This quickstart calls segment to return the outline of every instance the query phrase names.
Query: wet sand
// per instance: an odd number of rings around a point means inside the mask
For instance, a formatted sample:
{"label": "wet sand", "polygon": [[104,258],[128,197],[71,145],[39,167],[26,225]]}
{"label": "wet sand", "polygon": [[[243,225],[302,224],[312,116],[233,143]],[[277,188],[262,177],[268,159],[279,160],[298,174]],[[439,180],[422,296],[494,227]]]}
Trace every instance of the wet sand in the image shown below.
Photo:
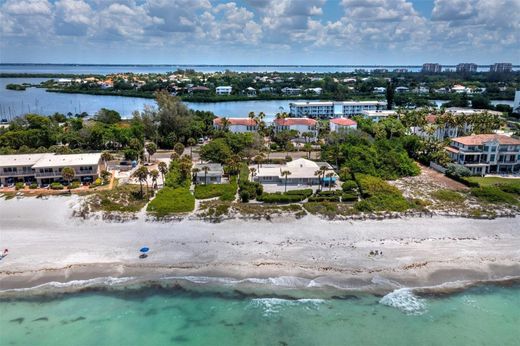
{"label": "wet sand", "polygon": [[[235,278],[278,278],[278,282],[289,285],[300,282],[296,278],[312,279],[313,284],[320,283],[361,290],[391,290],[397,287],[424,287],[459,281],[484,281],[520,277],[520,223],[518,218],[501,218],[494,220],[482,220],[440,217],[347,222],[343,221],[330,222],[309,215],[301,220],[277,219],[272,222],[236,220],[213,224],[197,221],[186,221],[166,223],[146,222],[143,217],[136,221],[124,223],[110,223],[92,220],[85,221],[70,217],[79,197],[52,197],[46,200],[31,198],[0,200],[0,248],[9,248],[9,255],[0,261],[0,290],[30,287],[54,281],[63,282],[101,277],[131,277],[153,278],[165,276],[201,276]],[[151,250],[147,259],[139,259],[139,248],[147,245]],[[377,250],[383,254],[369,255]]]}

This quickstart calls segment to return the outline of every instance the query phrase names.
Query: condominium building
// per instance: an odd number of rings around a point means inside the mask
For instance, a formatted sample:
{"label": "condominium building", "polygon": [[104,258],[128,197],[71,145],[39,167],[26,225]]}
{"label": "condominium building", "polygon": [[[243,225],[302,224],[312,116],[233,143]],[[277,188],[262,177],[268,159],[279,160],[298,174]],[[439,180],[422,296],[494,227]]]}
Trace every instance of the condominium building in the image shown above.
{"label": "condominium building", "polygon": [[520,114],[520,90],[518,90],[515,92],[515,96],[513,104],[513,113],[515,113]]}
{"label": "condominium building", "polygon": [[499,73],[507,73],[512,72],[512,63],[496,63],[490,66],[490,72]]}
{"label": "condominium building", "polygon": [[329,118],[348,117],[359,114],[366,110],[380,110],[386,108],[386,101],[352,101],[332,102],[321,101],[319,102],[296,102],[290,103],[290,113],[292,117]]}
{"label": "condominium building", "polygon": [[477,71],[477,65],[473,63],[461,63],[456,66],[456,72],[463,73],[473,73]]}
{"label": "condominium building", "polygon": [[75,172],[74,179],[83,182],[89,182],[99,177],[101,169],[101,153],[55,155],[57,154],[50,153],[44,154],[1,155],[0,156],[0,181],[2,185],[9,185],[18,182],[36,182],[40,185],[44,184],[48,184],[55,181],[64,181],[62,174],[63,168],[68,167],[73,168]]}
{"label": "condominium building", "polygon": [[280,119],[275,119],[273,123],[276,132],[285,131],[297,131],[299,136],[303,136],[303,133],[307,133],[311,135],[310,139],[315,139],[317,136],[317,121],[313,119],[307,118],[282,118]]}
{"label": "condominium building", "polygon": [[[332,168],[329,163],[312,161],[301,158],[289,162],[284,165],[265,164],[258,168],[256,173],[253,179],[263,184],[283,184],[286,180],[288,185],[312,186],[320,184],[320,180],[325,185],[334,184],[338,177]],[[325,168],[324,173],[318,174],[317,173],[321,168]],[[283,171],[289,171],[290,175],[284,175]],[[326,177],[328,173],[332,173],[332,177]]]}
{"label": "condominium building", "polygon": [[439,73],[442,71],[442,67],[440,64],[434,63],[425,63],[424,65],[423,63],[422,70],[420,70],[424,73]]}
{"label": "condominium building", "polygon": [[232,87],[230,86],[217,86],[215,90],[217,95],[230,95],[232,92]]}
{"label": "condominium building", "polygon": [[477,135],[453,138],[446,150],[453,161],[469,169],[473,175],[481,175],[497,173],[506,174],[514,174],[520,172],[520,140],[503,135],[491,134]]}
{"label": "condominium building", "polygon": [[254,119],[246,118],[215,118],[213,121],[214,128],[220,130],[228,130],[234,133],[241,133],[256,132],[258,129],[258,125]]}

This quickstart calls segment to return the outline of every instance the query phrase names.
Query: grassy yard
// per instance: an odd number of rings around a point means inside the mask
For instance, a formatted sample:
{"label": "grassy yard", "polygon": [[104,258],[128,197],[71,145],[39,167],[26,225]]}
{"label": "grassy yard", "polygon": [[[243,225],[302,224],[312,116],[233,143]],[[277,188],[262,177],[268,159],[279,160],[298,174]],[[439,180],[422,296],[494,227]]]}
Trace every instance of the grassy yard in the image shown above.
{"label": "grassy yard", "polygon": [[486,186],[505,185],[509,185],[520,186],[520,179],[513,179],[497,177],[477,177],[471,176],[473,177],[466,177],[465,179],[471,182],[474,182],[478,184],[482,187]]}
{"label": "grassy yard", "polygon": [[137,185],[131,185],[127,184],[125,185],[118,186],[110,190],[101,190],[93,192],[87,201],[89,206],[92,211],[121,212],[139,212],[144,207],[148,200],[145,189],[145,196],[141,199],[140,192],[140,187]]}
{"label": "grassy yard", "polygon": [[165,187],[159,191],[154,199],[148,204],[147,211],[159,217],[177,213],[184,213],[193,211],[195,207],[195,198],[187,188],[175,188]]}
{"label": "grassy yard", "polygon": [[196,185],[194,193],[196,199],[206,199],[218,197],[222,200],[227,201],[233,201],[235,198],[237,187],[236,180],[233,180],[233,183],[223,184]]}

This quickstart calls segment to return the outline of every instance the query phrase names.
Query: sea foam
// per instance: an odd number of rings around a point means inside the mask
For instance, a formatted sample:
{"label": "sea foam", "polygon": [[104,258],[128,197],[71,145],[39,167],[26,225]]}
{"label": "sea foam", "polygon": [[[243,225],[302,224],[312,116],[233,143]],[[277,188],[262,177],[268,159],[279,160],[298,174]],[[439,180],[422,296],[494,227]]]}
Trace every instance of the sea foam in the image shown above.
{"label": "sea foam", "polygon": [[416,296],[411,289],[407,288],[400,288],[388,294],[381,298],[379,302],[380,304],[396,308],[401,311],[409,315],[423,315],[426,311],[426,304],[424,300]]}

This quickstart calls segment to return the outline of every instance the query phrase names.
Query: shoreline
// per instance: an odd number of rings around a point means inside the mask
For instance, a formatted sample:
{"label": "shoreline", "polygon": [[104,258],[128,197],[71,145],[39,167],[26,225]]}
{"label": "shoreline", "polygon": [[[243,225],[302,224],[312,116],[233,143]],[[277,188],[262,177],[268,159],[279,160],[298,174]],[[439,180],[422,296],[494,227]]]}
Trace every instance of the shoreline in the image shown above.
{"label": "shoreline", "polygon": [[[297,219],[280,218],[272,221],[230,220],[219,224],[190,220],[175,222],[149,222],[141,218],[123,223],[114,223],[97,220],[80,220],[71,216],[72,210],[79,202],[79,197],[51,197],[44,201],[36,199],[16,199],[0,202],[0,217],[2,224],[0,235],[0,247],[9,248],[9,255],[0,261],[0,291],[28,288],[52,282],[67,282],[108,277],[117,278],[132,277],[139,281],[162,281],[166,277],[226,278],[272,283],[275,291],[294,286],[298,289],[309,290],[332,287],[340,290],[384,294],[396,289],[410,287],[427,291],[429,287],[452,286],[457,283],[490,282],[520,278],[520,218],[502,218],[491,220],[440,217],[353,221],[327,221],[314,216]],[[143,246],[151,247],[149,257],[143,260],[138,258],[138,249]],[[383,255],[370,255],[377,250]]]}

